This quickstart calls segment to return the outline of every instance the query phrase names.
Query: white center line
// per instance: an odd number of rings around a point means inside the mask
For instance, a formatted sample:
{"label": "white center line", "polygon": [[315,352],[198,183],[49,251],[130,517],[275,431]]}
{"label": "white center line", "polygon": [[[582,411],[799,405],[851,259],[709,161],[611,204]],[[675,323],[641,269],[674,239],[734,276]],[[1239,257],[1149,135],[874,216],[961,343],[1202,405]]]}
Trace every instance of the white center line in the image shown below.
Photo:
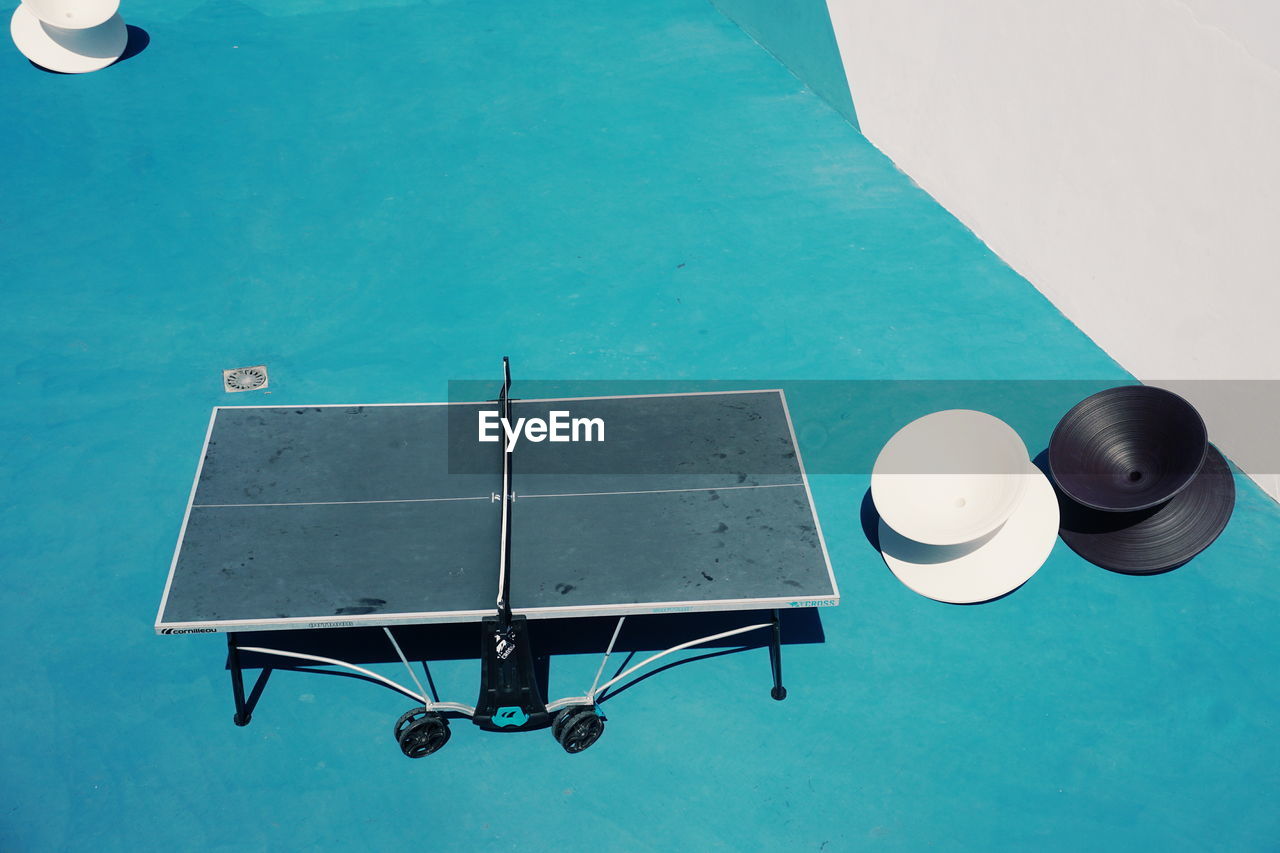
{"label": "white center line", "polygon": [[[260,507],[325,506],[469,501],[493,502],[494,495],[480,496],[406,499],[339,501],[279,502],[255,503],[191,504],[193,508],[237,508]],[[804,483],[777,483],[722,486],[642,490],[628,490],[575,493],[517,494],[516,499],[626,495],[664,494],[792,487],[802,487]]]}
{"label": "white center line", "polygon": [[573,497],[623,495],[658,494],[672,493],[718,491],[788,487],[801,487],[804,483],[780,483],[776,484],[759,484],[707,487],[622,491],[610,491],[579,493],[534,494],[517,494],[518,499],[558,497]]}
{"label": "white center line", "polygon": [[490,501],[492,496],[474,497],[462,497],[405,499],[341,501],[283,502],[257,503],[199,504],[192,504],[193,508],[229,508],[252,507],[292,506],[320,506],[343,505],[415,503],[462,501]]}

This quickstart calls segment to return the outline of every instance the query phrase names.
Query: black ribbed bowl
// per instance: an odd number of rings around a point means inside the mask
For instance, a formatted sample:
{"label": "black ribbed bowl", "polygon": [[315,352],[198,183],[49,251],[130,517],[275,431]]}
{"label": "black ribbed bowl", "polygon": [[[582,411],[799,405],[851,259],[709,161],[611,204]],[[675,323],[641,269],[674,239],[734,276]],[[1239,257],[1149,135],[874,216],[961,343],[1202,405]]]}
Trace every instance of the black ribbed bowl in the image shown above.
{"label": "black ribbed bowl", "polygon": [[1210,444],[1204,465],[1191,484],[1165,503],[1156,507],[1127,513],[1105,512],[1083,507],[1059,493],[1061,516],[1060,536],[1070,548],[1087,560],[1109,570],[1133,574],[1152,574],[1168,570],[1184,564],[1209,546],[1226,526],[1235,503],[1235,487],[1230,468],[1220,453]]}
{"label": "black ribbed bowl", "polygon": [[1136,385],[1107,389],[1082,400],[1061,419],[1051,437],[1048,454],[1049,471],[1059,489],[1078,504],[1101,511],[1127,512],[1151,508],[1169,500],[1189,485],[1203,466],[1208,446],[1206,426],[1196,409],[1180,396],[1160,388]]}

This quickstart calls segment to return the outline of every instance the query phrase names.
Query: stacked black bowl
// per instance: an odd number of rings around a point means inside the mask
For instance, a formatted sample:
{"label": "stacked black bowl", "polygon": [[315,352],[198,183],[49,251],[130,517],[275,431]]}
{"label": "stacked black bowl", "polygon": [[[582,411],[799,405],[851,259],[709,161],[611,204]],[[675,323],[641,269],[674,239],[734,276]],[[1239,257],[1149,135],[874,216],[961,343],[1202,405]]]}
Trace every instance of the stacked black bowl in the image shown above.
{"label": "stacked black bowl", "polygon": [[1073,407],[1059,422],[1051,437],[1048,456],[1049,470],[1059,493],[1062,538],[1078,555],[1106,569],[1133,574],[1153,574],[1181,566],[1209,546],[1224,528],[1235,504],[1234,482],[1226,460],[1208,440],[1204,421],[1192,405],[1174,393],[1156,387],[1136,385],[1112,388],[1092,395]]}

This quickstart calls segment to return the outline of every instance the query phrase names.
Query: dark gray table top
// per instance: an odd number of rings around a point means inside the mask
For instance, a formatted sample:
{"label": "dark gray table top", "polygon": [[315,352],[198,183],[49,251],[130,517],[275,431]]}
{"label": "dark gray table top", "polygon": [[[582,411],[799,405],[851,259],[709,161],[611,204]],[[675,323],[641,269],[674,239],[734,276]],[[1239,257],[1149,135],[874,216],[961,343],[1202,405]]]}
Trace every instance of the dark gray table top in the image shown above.
{"label": "dark gray table top", "polygon": [[[156,625],[160,633],[470,621],[492,614],[497,594],[501,513],[501,445],[477,441],[478,413],[498,409],[495,403],[304,407],[223,407],[215,409]],[[520,441],[513,451],[511,597],[513,609],[532,618],[831,605],[838,595],[781,391],[764,391],[512,402],[512,418],[548,418],[552,410],[604,421],[604,442]]]}

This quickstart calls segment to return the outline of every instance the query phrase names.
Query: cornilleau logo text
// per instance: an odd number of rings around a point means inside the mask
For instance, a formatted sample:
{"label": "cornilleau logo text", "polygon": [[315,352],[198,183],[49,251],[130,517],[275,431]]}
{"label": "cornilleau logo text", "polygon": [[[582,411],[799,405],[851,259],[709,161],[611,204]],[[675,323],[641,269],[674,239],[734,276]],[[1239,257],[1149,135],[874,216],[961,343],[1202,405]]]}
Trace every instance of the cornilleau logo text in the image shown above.
{"label": "cornilleau logo text", "polygon": [[601,442],[605,440],[604,430],[605,426],[602,418],[573,418],[568,410],[553,410],[549,412],[549,419],[535,418],[517,418],[514,425],[495,410],[478,412],[478,441],[488,443],[496,443],[506,436],[506,451],[512,451],[521,435],[527,440],[535,443],[547,440],[554,442]]}
{"label": "cornilleau logo text", "polygon": [[199,627],[193,628],[167,628],[161,629],[161,633],[166,635],[173,634],[215,633],[217,631],[213,628]]}

